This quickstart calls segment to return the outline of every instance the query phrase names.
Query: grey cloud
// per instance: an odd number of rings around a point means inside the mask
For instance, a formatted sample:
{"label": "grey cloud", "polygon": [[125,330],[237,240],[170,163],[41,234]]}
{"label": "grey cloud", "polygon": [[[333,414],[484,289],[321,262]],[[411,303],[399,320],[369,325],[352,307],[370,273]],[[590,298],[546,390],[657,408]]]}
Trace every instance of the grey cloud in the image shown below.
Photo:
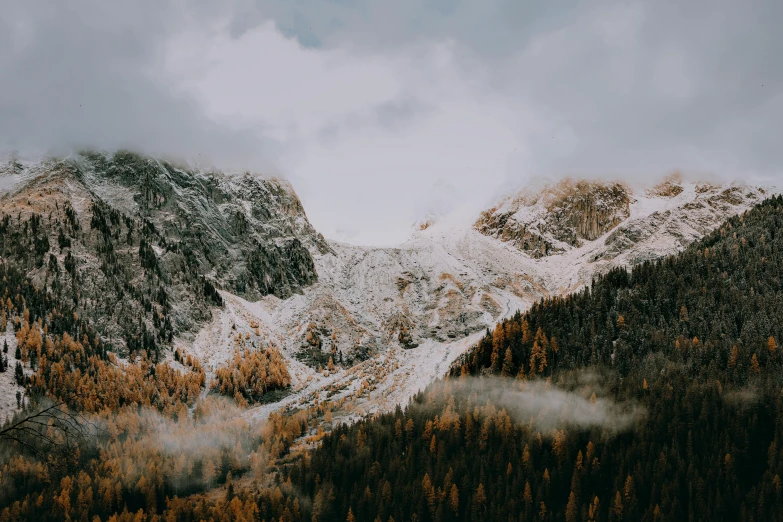
{"label": "grey cloud", "polygon": [[[576,2],[454,1],[311,0],[307,1],[233,0],[227,2],[97,2],[82,0],[48,5],[0,0],[0,149],[55,153],[75,148],[133,148],[149,154],[213,163],[221,167],[276,171],[278,163],[294,181],[318,228],[367,227],[364,236],[387,243],[379,229],[410,218],[411,206],[427,209],[463,204],[489,185],[513,186],[532,176],[599,176],[638,179],[678,169],[742,178],[752,174],[781,177],[783,150],[777,143],[783,130],[783,69],[778,64],[783,35],[776,25],[783,17],[783,3],[763,0],[619,1]],[[421,193],[443,179],[456,190],[448,205],[411,198],[411,186]],[[274,46],[270,39],[243,38],[269,30],[269,22],[303,45]],[[172,39],[184,47],[181,72],[167,55]],[[273,90],[254,89],[272,76],[308,85],[279,85]],[[199,73],[223,80],[199,84]],[[382,88],[399,80],[390,94]],[[308,97],[325,103],[301,104]],[[440,51],[448,63],[439,69]],[[215,31],[214,20],[226,24]],[[220,125],[211,116],[224,115]]]}
{"label": "grey cloud", "polygon": [[467,75],[486,74],[485,96],[505,96],[511,112],[520,111],[520,105],[532,108],[547,125],[528,127],[520,120],[520,133],[535,152],[526,166],[527,173],[645,175],[678,168],[726,172],[734,176],[752,173],[780,175],[783,152],[776,140],[783,129],[783,68],[777,66],[783,35],[776,25],[783,17],[783,3],[761,0],[738,3],[730,0],[679,2],[672,1],[520,2],[509,0],[440,2],[367,2],[314,0],[306,3],[279,3],[260,0],[247,11],[254,17],[275,19],[280,28],[306,45],[326,48],[348,44],[383,52],[421,41],[453,40],[459,45]]}
{"label": "grey cloud", "polygon": [[415,122],[431,113],[436,108],[412,95],[398,97],[375,105],[363,112],[356,112],[345,115],[339,120],[330,121],[318,131],[319,138],[326,145],[333,143],[343,134],[352,132],[356,133],[376,129],[381,129],[387,132],[403,132]]}
{"label": "grey cloud", "polygon": [[0,25],[0,148],[34,154],[62,154],[76,148],[130,148],[152,154],[219,164],[234,167],[251,166],[271,169],[269,159],[274,157],[274,143],[260,137],[260,132],[228,129],[215,124],[205,117],[197,103],[182,93],[175,92],[154,73],[167,37],[187,26],[188,17],[205,17],[213,15],[206,3],[186,13],[165,2],[95,2],[79,0],[65,3],[2,2],[3,15]]}
{"label": "grey cloud", "polygon": [[[561,170],[578,174],[586,170],[610,169],[614,175],[675,168],[704,169],[742,175],[748,172],[779,173],[783,155],[773,137],[780,134],[783,111],[783,69],[775,65],[777,50],[783,48],[783,36],[772,23],[783,15],[780,3],[754,2],[739,4],[732,2],[648,2],[634,4],[612,5],[587,10],[569,30],[559,33],[559,38],[543,39],[541,49],[523,51],[502,81],[505,86],[520,85],[530,100],[555,122],[555,137],[539,136],[540,153],[537,160],[542,170]],[[576,137],[566,157],[562,157],[557,129],[569,129]],[[553,68],[549,63],[553,55],[560,59]],[[616,16],[612,24],[602,26],[602,22]]]}
{"label": "grey cloud", "polygon": [[406,96],[391,100],[376,107],[373,112],[373,117],[380,125],[388,130],[404,130],[407,124],[420,117],[424,116],[434,108],[413,96]]}
{"label": "grey cloud", "polygon": [[234,34],[239,35],[248,30],[260,19],[274,19],[285,34],[297,38],[303,45],[311,47],[327,47],[349,42],[378,49],[392,49],[420,40],[458,40],[483,56],[500,56],[513,53],[539,31],[553,27],[579,3],[571,0],[564,2],[493,0],[478,2],[470,0],[430,0],[424,1],[406,0],[395,2],[380,0],[361,1],[355,0],[342,1],[320,0],[281,3],[268,0],[252,0],[245,5],[245,16],[233,24]]}

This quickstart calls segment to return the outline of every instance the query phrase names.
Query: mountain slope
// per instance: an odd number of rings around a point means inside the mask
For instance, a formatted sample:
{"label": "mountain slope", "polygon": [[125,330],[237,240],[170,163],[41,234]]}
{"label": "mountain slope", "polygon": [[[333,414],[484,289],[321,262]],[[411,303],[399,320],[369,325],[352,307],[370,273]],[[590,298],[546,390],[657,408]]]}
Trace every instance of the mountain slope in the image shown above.
{"label": "mountain slope", "polygon": [[[393,408],[443,373],[454,360],[496,322],[544,298],[569,294],[615,266],[630,266],[643,261],[677,253],[729,217],[745,210],[766,197],[765,189],[739,185],[714,185],[671,179],[645,192],[627,192],[627,218],[592,240],[579,239],[581,246],[570,246],[561,253],[534,257],[507,241],[478,232],[467,223],[442,221],[415,232],[410,240],[396,248],[359,247],[330,241],[330,252],[313,254],[319,281],[285,301],[269,296],[252,303],[223,294],[227,308],[192,342],[183,338],[181,343],[205,362],[207,368],[220,366],[232,356],[238,331],[246,337],[245,346],[263,346],[268,342],[284,350],[294,374],[295,393],[284,404],[309,403],[320,389],[341,388],[334,398],[351,397],[363,379],[372,378],[372,391],[355,400],[358,414]],[[327,367],[330,356],[338,366],[325,377],[317,369]],[[572,227],[575,236],[579,225],[568,219],[558,227]],[[252,414],[265,415],[271,408],[265,405]],[[611,182],[598,192],[614,190]]]}
{"label": "mountain slope", "polygon": [[553,185],[549,185],[539,191],[526,191],[516,196],[507,198],[495,207],[483,212],[474,225],[475,229],[483,234],[497,237],[503,241],[510,242],[533,257],[539,257],[560,253],[598,238],[630,216],[631,190],[621,183],[606,183],[565,179]]}
{"label": "mountain slope", "polygon": [[[544,298],[568,294],[615,266],[625,266],[677,252],[724,220],[764,198],[764,190],[740,185],[713,185],[672,179],[643,193],[635,193],[623,184],[569,181],[511,196],[483,214],[475,225],[444,220],[414,232],[410,240],[396,248],[361,247],[326,241],[310,225],[299,200],[284,181],[200,172],[128,153],[109,155],[88,153],[64,160],[29,164],[7,163],[2,172],[3,253],[37,285],[73,302],[75,312],[92,324],[108,347],[123,354],[140,349],[157,359],[161,346],[174,346],[201,359],[208,379],[234,358],[235,349],[280,348],[291,372],[294,392],[278,405],[309,402],[325,388],[340,388],[337,398],[353,396],[362,381],[372,376],[372,389],[356,401],[359,414],[392,408],[443,373],[488,327]],[[248,414],[263,416],[276,407],[264,404]],[[528,249],[531,233],[546,249]],[[327,375],[317,372],[331,361],[336,365]]]}
{"label": "mountain slope", "polygon": [[[349,513],[357,519],[492,520],[778,520],[783,514],[781,495],[783,419],[781,398],[783,315],[783,198],[775,197],[728,221],[678,255],[637,265],[631,272],[616,267],[579,293],[540,302],[526,312],[503,321],[455,366],[453,377],[431,387],[403,409],[337,429],[298,465],[285,466],[280,482],[293,484],[292,490],[312,501],[312,513],[323,519],[342,519]],[[262,507],[275,509],[269,500]]]}
{"label": "mountain slope", "polygon": [[214,307],[223,303],[215,287],[254,299],[270,293],[285,298],[318,280],[310,251],[329,251],[324,239],[311,228],[299,201],[287,183],[245,175],[234,177],[182,169],[168,163],[121,152],[111,155],[90,153],[63,160],[54,160],[25,165],[9,161],[0,174],[10,188],[0,197],[0,213],[3,217],[0,250],[4,259],[24,270],[35,284],[58,294],[71,293],[78,312],[93,322],[102,336],[117,350],[142,348],[152,354],[176,334],[192,331],[211,317]]}
{"label": "mountain slope", "polygon": [[[325,242],[308,224],[294,195],[280,182],[187,171],[163,162],[120,154],[7,167],[2,184],[0,314],[15,371],[2,374],[3,408],[14,407],[15,383],[23,383],[23,403],[37,407],[42,396],[64,399],[76,410],[106,422],[107,428],[59,455],[27,454],[14,445],[0,445],[10,473],[2,473],[3,520],[108,517],[119,510],[165,512],[168,517],[197,520],[230,510],[268,518],[368,519],[479,520],[499,518],[589,520],[684,518],[684,512],[734,519],[752,511],[760,519],[778,519],[776,490],[783,472],[775,455],[772,420],[779,403],[775,332],[761,355],[758,347],[778,313],[779,199],[736,219],[697,248],[690,247],[678,262],[640,265],[630,277],[621,267],[679,250],[725,216],[741,212],[766,196],[762,189],[671,181],[646,193],[630,194],[622,212],[585,220],[577,217],[598,185],[563,203],[544,232],[566,238],[562,252],[536,256],[463,223],[434,222],[398,248],[368,248]],[[405,413],[398,408],[477,344],[479,348],[460,362],[458,371],[552,377],[552,381],[507,389],[450,380],[433,395],[419,396]],[[275,469],[282,481],[258,493],[251,476],[267,481]],[[562,298],[601,273],[595,292]],[[65,465],[46,478],[41,463],[50,456]],[[213,376],[238,407],[211,394]],[[297,454],[321,441],[324,449],[299,461]],[[481,339],[498,318],[505,320],[493,336]],[[261,445],[254,419],[266,419]],[[374,424],[367,414],[391,412]],[[214,485],[225,483],[226,494],[215,495]],[[527,310],[527,335],[518,309]],[[696,496],[682,484],[698,484]],[[94,486],[102,502],[90,502]],[[529,402],[544,408],[516,409]],[[724,353],[740,331],[740,342]],[[587,363],[595,372],[578,372]],[[708,465],[685,469],[693,461]]]}

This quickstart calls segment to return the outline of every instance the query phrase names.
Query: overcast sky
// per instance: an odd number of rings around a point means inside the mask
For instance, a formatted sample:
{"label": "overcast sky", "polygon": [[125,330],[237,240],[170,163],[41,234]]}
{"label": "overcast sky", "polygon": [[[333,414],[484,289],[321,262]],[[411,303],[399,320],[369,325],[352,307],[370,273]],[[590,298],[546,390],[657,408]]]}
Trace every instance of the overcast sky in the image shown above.
{"label": "overcast sky", "polygon": [[760,176],[779,178],[783,169],[783,69],[781,65],[783,1],[708,0],[629,2],[521,2],[517,0],[427,1],[318,0],[199,2],[128,1],[0,2],[0,148],[30,154],[62,154],[73,148],[130,148],[151,154],[282,176],[292,181],[314,225],[328,237],[368,244],[394,244],[408,237],[412,221],[459,206],[474,211],[532,176],[599,176],[639,181],[679,170],[739,179]]}

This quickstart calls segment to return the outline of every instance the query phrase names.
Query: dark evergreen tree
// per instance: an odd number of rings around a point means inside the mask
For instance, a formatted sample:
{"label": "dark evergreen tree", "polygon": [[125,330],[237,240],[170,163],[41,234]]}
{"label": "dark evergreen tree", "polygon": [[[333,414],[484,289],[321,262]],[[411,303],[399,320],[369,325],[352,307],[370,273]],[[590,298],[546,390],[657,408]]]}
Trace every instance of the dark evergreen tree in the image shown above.
{"label": "dark evergreen tree", "polygon": [[25,384],[25,377],[23,369],[21,362],[17,361],[15,368],[15,372],[14,377],[17,384],[21,386]]}

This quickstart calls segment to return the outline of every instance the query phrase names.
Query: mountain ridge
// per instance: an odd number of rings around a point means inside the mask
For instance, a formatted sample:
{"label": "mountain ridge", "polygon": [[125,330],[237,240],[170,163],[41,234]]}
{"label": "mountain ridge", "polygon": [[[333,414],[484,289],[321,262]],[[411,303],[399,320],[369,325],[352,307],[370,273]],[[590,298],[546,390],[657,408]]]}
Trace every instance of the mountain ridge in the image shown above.
{"label": "mountain ridge", "polygon": [[[767,196],[769,189],[731,184],[720,185],[668,179],[671,186],[633,193],[627,219],[597,238],[560,254],[534,257],[510,244],[448,220],[435,220],[398,247],[362,247],[328,240],[333,252],[314,256],[319,281],[287,301],[268,296],[255,304],[242,304],[226,314],[229,326],[221,325],[222,335],[212,336],[209,346],[200,340],[190,346],[198,356],[219,362],[230,354],[232,328],[249,333],[254,344],[273,343],[285,352],[294,370],[294,394],[286,404],[301,400],[306,404],[317,390],[343,387],[334,398],[348,397],[358,389],[354,384],[374,372],[370,394],[357,401],[357,412],[372,413],[404,404],[413,393],[439,376],[448,365],[500,319],[526,309],[543,298],[568,294],[590,283],[594,276],[618,266],[629,266],[678,252],[729,217],[742,212]],[[350,361],[324,376],[316,370],[326,368],[329,359]],[[249,324],[260,323],[261,336],[257,336]],[[310,356],[317,344],[321,358]],[[258,414],[269,411],[268,405],[257,409]],[[364,356],[353,356],[358,347]],[[215,350],[214,339],[222,339]]]}
{"label": "mountain ridge", "polygon": [[[82,310],[123,356],[138,347],[173,362],[168,346],[198,357],[208,378],[232,360],[237,349],[279,348],[292,375],[291,395],[281,401],[249,409],[247,416],[263,416],[284,405],[312,403],[324,390],[338,388],[335,398],[348,398],[356,403],[356,416],[390,409],[448,370],[451,363],[499,321],[546,298],[568,294],[590,283],[594,275],[678,252],[728,218],[763,200],[770,190],[737,184],[708,184],[672,178],[641,192],[617,182],[566,180],[534,192],[512,194],[481,214],[473,224],[434,218],[398,247],[362,247],[324,239],[311,225],[292,187],[286,181],[187,170],[150,158],[127,153],[87,153],[68,160],[6,166],[0,179],[14,179],[14,187],[0,194],[0,208],[14,228],[12,216],[53,215],[53,226],[41,219],[40,250],[49,245],[37,259],[34,238],[18,252],[32,278],[44,286],[58,269],[64,285],[81,277]],[[550,247],[528,249],[530,237]],[[359,395],[361,381],[370,382]]]}

